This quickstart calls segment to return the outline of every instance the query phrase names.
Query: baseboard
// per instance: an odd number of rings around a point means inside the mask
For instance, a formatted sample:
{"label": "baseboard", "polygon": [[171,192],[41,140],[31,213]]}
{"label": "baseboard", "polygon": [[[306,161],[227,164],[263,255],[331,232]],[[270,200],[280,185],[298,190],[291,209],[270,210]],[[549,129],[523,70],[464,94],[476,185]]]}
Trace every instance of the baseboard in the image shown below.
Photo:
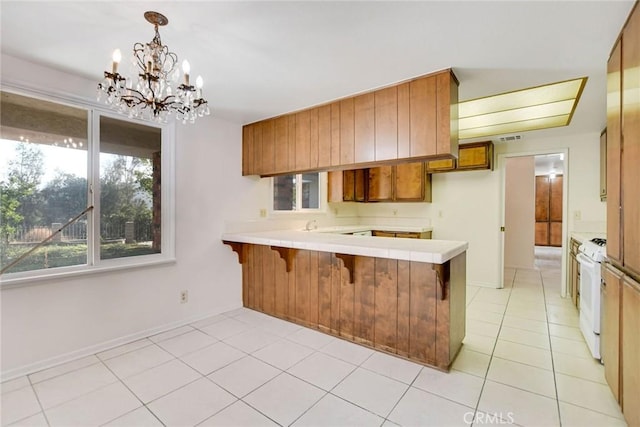
{"label": "baseboard", "polygon": [[194,316],[167,324],[110,340],[57,356],[15,368],[0,372],[0,381],[3,382],[27,375],[81,358],[105,351],[125,344],[179,327],[213,316],[242,307],[242,304],[233,304],[216,310],[206,314]]}

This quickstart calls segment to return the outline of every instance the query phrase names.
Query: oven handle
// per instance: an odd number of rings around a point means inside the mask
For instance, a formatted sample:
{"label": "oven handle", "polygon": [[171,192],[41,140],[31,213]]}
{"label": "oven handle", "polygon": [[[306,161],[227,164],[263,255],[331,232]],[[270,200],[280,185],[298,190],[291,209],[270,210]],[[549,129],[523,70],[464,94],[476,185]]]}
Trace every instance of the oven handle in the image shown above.
{"label": "oven handle", "polygon": [[578,253],[576,257],[577,260],[579,264],[583,264],[589,267],[590,268],[595,268],[597,263],[582,253]]}

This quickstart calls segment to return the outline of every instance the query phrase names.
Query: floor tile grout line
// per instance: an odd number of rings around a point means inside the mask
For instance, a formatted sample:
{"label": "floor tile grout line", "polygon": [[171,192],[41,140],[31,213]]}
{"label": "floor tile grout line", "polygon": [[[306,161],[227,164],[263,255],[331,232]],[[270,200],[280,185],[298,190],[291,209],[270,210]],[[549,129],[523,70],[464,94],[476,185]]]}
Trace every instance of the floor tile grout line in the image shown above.
{"label": "floor tile grout line", "polygon": [[549,313],[547,309],[546,298],[546,292],[544,284],[544,280],[542,275],[540,272],[540,278],[542,285],[542,290],[545,302],[545,314],[547,321],[547,328],[549,335],[549,344],[550,348],[551,364],[553,375],[557,411],[558,415],[558,420],[559,426],[562,426],[562,417],[560,407],[560,402],[555,367],[555,362],[553,356],[553,347],[549,325]]}
{"label": "floor tile grout line", "polygon": [[[43,406],[39,396],[29,376],[27,374],[26,378],[29,383],[29,387],[31,387],[31,389],[34,395],[35,396],[44,418],[48,426],[52,425],[51,424]],[[34,414],[29,416],[22,419],[23,420],[24,420],[29,417],[36,415],[37,414]],[[22,420],[16,420],[13,424],[17,423],[18,422]]]}
{"label": "floor tile grout line", "polygon": [[[482,385],[474,410],[474,416],[472,420],[471,426],[473,426],[476,419],[476,416],[479,410],[479,405],[482,398],[487,381],[488,373],[490,369],[499,337],[504,321],[504,316],[507,314],[503,314],[501,323],[500,323],[492,351],[489,357],[489,362],[485,371]],[[509,294],[507,301],[505,305],[505,313],[509,303],[511,296],[515,280],[515,272],[511,285],[508,290]],[[502,289],[507,289],[503,287]]]}

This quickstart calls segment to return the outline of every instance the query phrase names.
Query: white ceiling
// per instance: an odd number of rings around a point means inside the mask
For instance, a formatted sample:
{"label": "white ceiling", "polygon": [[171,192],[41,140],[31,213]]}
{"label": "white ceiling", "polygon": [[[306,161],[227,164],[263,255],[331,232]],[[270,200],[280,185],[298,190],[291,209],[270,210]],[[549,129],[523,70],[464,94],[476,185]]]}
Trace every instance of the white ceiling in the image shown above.
{"label": "white ceiling", "polygon": [[314,2],[112,1],[40,2],[3,0],[0,5],[1,46],[4,53],[81,75],[99,81],[104,70],[110,69],[111,52],[118,46],[125,56],[135,42],[148,42],[153,36],[153,27],[143,19],[145,10],[157,10],[169,18],[169,25],[160,29],[163,42],[182,59],[189,59],[193,76],[202,75],[205,81],[205,93],[216,116],[242,123],[246,123],[296,110],[452,66],[460,82],[460,101],[521,88],[584,76],[590,77],[571,125],[567,128],[534,132],[539,136],[583,132],[599,132],[605,125],[606,63],[611,48],[633,4],[633,0],[613,1],[540,1],[336,2],[318,1]]}

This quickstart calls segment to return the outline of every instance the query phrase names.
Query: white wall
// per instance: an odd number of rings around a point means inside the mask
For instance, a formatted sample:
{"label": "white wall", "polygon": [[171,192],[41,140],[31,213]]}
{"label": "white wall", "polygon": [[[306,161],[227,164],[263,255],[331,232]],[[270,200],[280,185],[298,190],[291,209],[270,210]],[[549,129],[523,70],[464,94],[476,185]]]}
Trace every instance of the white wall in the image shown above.
{"label": "white wall", "polygon": [[508,158],[505,165],[505,225],[506,230],[504,234],[504,266],[514,268],[534,268],[535,258],[534,244],[535,238],[535,158],[530,156]]}

